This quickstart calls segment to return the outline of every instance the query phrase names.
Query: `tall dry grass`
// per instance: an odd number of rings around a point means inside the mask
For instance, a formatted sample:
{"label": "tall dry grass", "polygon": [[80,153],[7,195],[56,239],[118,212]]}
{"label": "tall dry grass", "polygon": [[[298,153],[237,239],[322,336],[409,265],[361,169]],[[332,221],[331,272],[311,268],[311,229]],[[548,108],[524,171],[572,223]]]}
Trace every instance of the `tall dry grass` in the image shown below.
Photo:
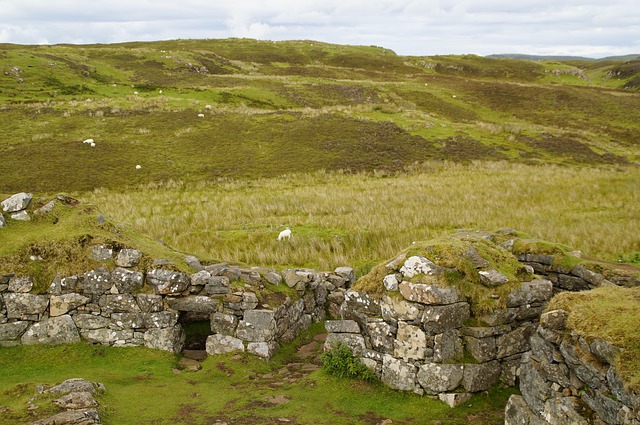
{"label": "tall dry grass", "polygon": [[[173,181],[148,185],[132,191],[122,192],[101,189],[85,195],[87,200],[96,204],[107,217],[165,242],[176,249],[211,260],[221,260],[276,267],[307,266],[328,269],[341,265],[353,265],[364,271],[373,264],[390,257],[414,241],[428,239],[457,228],[477,228],[490,230],[512,227],[536,237],[569,245],[589,256],[610,260],[640,250],[640,168],[575,168],[487,162],[479,162],[468,165],[445,163],[426,164],[404,174],[392,176],[365,174],[352,175],[322,172],[308,175],[291,175],[271,179],[191,184]],[[278,243],[275,238],[286,225],[293,229],[292,242]]]}

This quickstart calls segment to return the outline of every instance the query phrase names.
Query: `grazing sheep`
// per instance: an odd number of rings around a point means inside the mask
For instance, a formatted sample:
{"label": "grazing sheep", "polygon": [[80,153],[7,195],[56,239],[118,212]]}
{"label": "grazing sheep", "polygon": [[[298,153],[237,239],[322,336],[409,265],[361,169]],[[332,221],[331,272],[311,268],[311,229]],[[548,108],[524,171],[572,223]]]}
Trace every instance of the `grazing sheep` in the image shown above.
{"label": "grazing sheep", "polygon": [[140,170],[142,168],[141,165],[136,165],[135,169],[136,168],[138,170]]}
{"label": "grazing sheep", "polygon": [[159,94],[162,94],[164,92],[161,90],[159,90]]}
{"label": "grazing sheep", "polygon": [[205,115],[201,113],[197,115],[199,116],[197,117],[204,118],[205,116]]}
{"label": "grazing sheep", "polygon": [[285,230],[281,231],[277,239],[279,241],[281,241],[285,239],[290,239],[291,237],[291,230],[287,227]]}
{"label": "grazing sheep", "polygon": [[138,95],[138,92],[136,91],[134,91],[134,95]]}
{"label": "grazing sheep", "polygon": [[212,105],[208,104],[206,106],[205,104],[205,109],[210,109],[208,110],[212,109]]}
{"label": "grazing sheep", "polygon": [[87,139],[82,142],[85,143],[89,144],[94,143],[94,140],[90,138],[91,139]]}
{"label": "grazing sheep", "polygon": [[91,144],[90,142],[90,146],[92,147],[95,147],[96,145],[96,144],[92,142]]}

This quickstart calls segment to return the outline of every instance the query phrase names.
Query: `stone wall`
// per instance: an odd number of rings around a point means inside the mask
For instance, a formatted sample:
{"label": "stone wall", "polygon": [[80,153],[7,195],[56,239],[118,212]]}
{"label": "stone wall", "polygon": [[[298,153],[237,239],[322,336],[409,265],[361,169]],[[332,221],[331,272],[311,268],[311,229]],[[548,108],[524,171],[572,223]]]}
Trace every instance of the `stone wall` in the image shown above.
{"label": "stone wall", "polygon": [[[145,270],[139,267],[140,252],[132,249],[115,250],[106,246],[94,246],[92,250],[93,259],[106,265],[76,276],[56,277],[45,294],[34,294],[32,277],[12,275],[0,276],[0,346],[24,344],[57,344],[81,341],[117,346],[145,346],[177,353],[182,350],[185,336],[181,322],[210,320],[213,334],[207,341],[207,351],[212,354],[237,350],[246,351],[268,358],[276,351],[278,343],[290,341],[313,322],[323,320],[327,309],[337,311],[347,289],[354,280],[353,270],[344,266],[331,273],[321,273],[305,269],[286,270],[281,273],[261,268],[244,269],[223,263],[204,267],[193,256],[187,260],[198,272],[189,274],[161,267]],[[280,292],[266,290],[265,285],[288,287],[291,297]],[[105,266],[113,263],[115,267],[110,269]]]}
{"label": "stone wall", "polygon": [[[339,342],[351,347],[353,352],[391,388],[438,397],[453,407],[467,400],[473,393],[486,390],[499,383],[515,386],[530,378],[534,370],[541,370],[532,366],[536,351],[543,340],[537,334],[541,315],[550,299],[559,291],[579,291],[607,285],[638,286],[637,275],[611,272],[599,273],[580,265],[569,267],[559,265],[553,255],[510,253],[527,271],[529,278],[519,283],[506,297],[504,307],[495,309],[491,313],[475,314],[469,295],[439,281],[437,277],[447,271],[462,274],[477,274],[474,284],[495,289],[496,293],[488,295],[497,299],[505,296],[498,294],[501,286],[509,283],[509,279],[496,268],[496,257],[506,258],[513,249],[514,240],[499,243],[483,234],[480,238],[493,242],[503,250],[493,258],[484,258],[472,247],[463,253],[473,267],[466,266],[459,270],[445,269],[426,257],[402,255],[386,265],[383,273],[377,272],[378,287],[384,287],[382,294],[374,296],[351,289],[346,292],[340,320],[326,322],[328,334],[325,350],[329,350]],[[603,400],[599,395],[587,396],[592,400]],[[414,283],[417,277],[421,281],[433,283]],[[470,241],[469,235],[460,235]]]}
{"label": "stone wall", "polygon": [[473,316],[468,299],[455,288],[430,284],[412,283],[403,279],[412,277],[409,266],[419,264],[426,266],[431,262],[423,257],[410,257],[403,263],[398,277],[395,273],[385,276],[384,281],[401,281],[378,300],[366,294],[347,290],[341,312],[343,320],[326,322],[328,334],[325,349],[331,349],[338,341],[349,345],[365,364],[377,374],[385,384],[395,389],[436,396],[452,405],[456,405],[469,398],[471,393],[487,390],[499,382],[515,386],[521,358],[530,349],[529,338],[534,332],[538,318],[553,293],[552,282],[544,279],[534,279],[523,284],[508,295],[506,307],[481,316]]}
{"label": "stone wall", "polygon": [[568,331],[566,327],[568,315],[565,310],[553,310],[543,314],[539,325],[531,338],[531,351],[523,357],[520,375],[520,388],[522,395],[515,395],[510,398],[505,413],[505,425],[571,424],[640,424],[640,397],[626,387],[612,364],[621,349],[601,339],[595,339],[590,343],[582,336],[573,331]]}

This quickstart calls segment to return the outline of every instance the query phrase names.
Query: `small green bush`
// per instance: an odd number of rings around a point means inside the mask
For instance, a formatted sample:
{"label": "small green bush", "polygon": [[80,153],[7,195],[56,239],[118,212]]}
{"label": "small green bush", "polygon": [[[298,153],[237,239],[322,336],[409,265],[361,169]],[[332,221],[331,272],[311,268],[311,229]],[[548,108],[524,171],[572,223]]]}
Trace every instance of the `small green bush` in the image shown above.
{"label": "small green bush", "polygon": [[324,370],[330,374],[342,378],[354,378],[369,381],[377,380],[377,376],[361,362],[358,358],[354,356],[350,347],[343,343],[338,343],[334,348],[329,351],[322,354],[321,358]]}

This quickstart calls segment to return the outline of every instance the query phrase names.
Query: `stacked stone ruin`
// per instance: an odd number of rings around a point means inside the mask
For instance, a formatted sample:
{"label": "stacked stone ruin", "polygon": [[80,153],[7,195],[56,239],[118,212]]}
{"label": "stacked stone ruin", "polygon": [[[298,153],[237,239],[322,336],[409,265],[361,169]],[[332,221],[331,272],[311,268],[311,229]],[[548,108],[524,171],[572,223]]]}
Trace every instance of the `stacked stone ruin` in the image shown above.
{"label": "stacked stone ruin", "polygon": [[[0,277],[0,347],[24,344],[60,344],[80,341],[115,346],[145,346],[177,353],[183,349],[185,334],[181,323],[210,319],[213,334],[207,340],[207,350],[211,355],[233,351],[246,351],[265,358],[271,357],[281,343],[290,341],[314,322],[324,320],[326,310],[337,310],[347,288],[354,280],[353,268],[342,267],[331,273],[320,273],[307,269],[292,269],[281,272],[259,268],[247,269],[222,263],[203,267],[195,257],[188,258],[197,272],[190,274],[159,266],[150,270],[142,270],[138,263],[143,254],[138,250],[126,248],[115,250],[111,247],[101,245],[92,247],[92,259],[106,263],[114,261],[116,268],[100,267],[75,276],[56,277],[45,294],[33,293],[34,283],[32,277],[11,274]],[[296,297],[282,296],[278,306],[259,301],[265,284],[285,285],[295,290]]]}
{"label": "stacked stone ruin", "polygon": [[[632,287],[640,285],[637,275],[609,273],[605,276],[579,265],[571,267],[556,264],[554,256],[529,253],[515,256],[536,277],[522,283],[508,295],[505,306],[488,314],[475,315],[466,297],[453,287],[411,282],[416,275],[430,276],[442,271],[426,257],[402,255],[386,265],[387,275],[378,283],[386,288],[383,296],[377,297],[352,290],[347,291],[341,311],[342,320],[326,321],[328,335],[325,349],[330,349],[340,343],[346,344],[387,385],[396,389],[437,397],[453,407],[467,401],[473,393],[486,390],[497,384],[519,386],[522,396],[512,396],[506,410],[506,424],[640,424],[640,398],[626,387],[611,363],[620,349],[602,340],[587,343],[583,337],[566,329],[566,311],[544,312],[547,303],[557,292],[587,290],[602,286],[621,286]],[[496,270],[478,266],[481,282],[490,287],[506,283],[506,277]],[[506,241],[501,248],[512,249],[514,241]]]}

